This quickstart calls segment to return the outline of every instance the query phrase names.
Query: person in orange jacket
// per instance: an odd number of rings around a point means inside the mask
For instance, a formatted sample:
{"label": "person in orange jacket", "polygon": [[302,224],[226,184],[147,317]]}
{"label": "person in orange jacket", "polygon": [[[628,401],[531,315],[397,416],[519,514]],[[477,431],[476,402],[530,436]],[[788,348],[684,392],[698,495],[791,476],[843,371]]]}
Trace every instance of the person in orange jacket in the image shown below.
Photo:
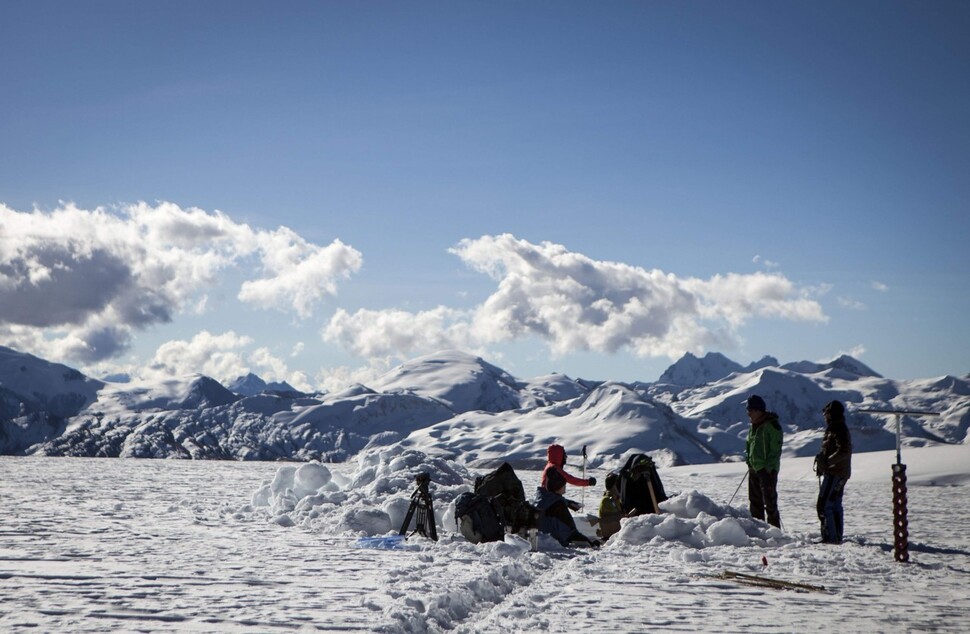
{"label": "person in orange jacket", "polygon": [[541,488],[560,495],[564,495],[567,483],[576,486],[595,486],[596,480],[592,477],[586,479],[575,477],[564,470],[566,459],[566,451],[561,445],[553,444],[547,448],[547,463],[542,474]]}
{"label": "person in orange jacket", "polygon": [[548,462],[543,471],[541,483],[536,492],[535,504],[540,513],[539,520],[539,530],[554,536],[564,547],[571,542],[583,542],[595,547],[600,545],[598,541],[590,539],[578,530],[569,509],[579,510],[580,506],[575,502],[564,498],[566,485],[571,484],[575,486],[594,486],[597,480],[593,477],[584,479],[572,475],[565,471],[566,451],[561,445],[553,444],[547,450]]}

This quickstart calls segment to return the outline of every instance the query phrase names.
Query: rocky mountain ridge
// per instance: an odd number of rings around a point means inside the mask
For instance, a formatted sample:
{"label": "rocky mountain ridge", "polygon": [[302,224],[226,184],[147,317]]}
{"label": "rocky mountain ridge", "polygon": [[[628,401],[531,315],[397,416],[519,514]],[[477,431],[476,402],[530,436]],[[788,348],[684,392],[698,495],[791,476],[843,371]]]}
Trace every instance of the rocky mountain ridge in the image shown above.
{"label": "rocky mountain ridge", "polygon": [[157,382],[103,383],[60,364],[56,365],[0,346],[0,454],[22,454],[210,459],[343,461],[366,447],[399,443],[475,465],[496,464],[506,460],[519,465],[540,465],[547,445],[558,441],[574,453],[587,446],[590,465],[612,465],[631,452],[648,452],[665,465],[741,460],[747,425],[743,402],[751,392],[762,395],[784,424],[786,455],[813,455],[821,439],[821,406],[835,398],[845,402],[857,452],[895,447],[895,417],[862,412],[867,409],[916,409],[941,413],[939,417],[902,417],[905,446],[966,442],[970,419],[970,378],[947,376],[915,381],[896,381],[884,378],[854,358],[845,356],[828,363],[799,362],[781,365],[771,356],[744,367],[715,352],[700,358],[687,354],[653,383],[626,383],[583,380],[556,373],[524,381],[476,356],[450,350],[410,360],[372,382],[329,395],[272,389],[257,377],[241,377],[234,388],[267,386],[260,392],[243,394],[200,374]]}

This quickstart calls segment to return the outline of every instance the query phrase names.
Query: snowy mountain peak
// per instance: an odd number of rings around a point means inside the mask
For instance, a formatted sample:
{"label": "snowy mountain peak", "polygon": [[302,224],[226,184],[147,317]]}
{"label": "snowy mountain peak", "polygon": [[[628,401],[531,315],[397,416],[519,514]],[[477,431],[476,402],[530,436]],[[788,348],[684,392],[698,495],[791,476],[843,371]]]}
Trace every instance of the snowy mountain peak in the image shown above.
{"label": "snowy mountain peak", "polygon": [[258,376],[250,372],[244,376],[240,376],[229,385],[229,390],[243,396],[254,396],[267,391],[286,392],[295,392],[296,390],[286,382],[272,382],[268,383]]}
{"label": "snowy mountain peak", "polygon": [[712,382],[725,377],[734,372],[742,371],[742,366],[717,352],[709,352],[701,359],[688,352],[662,374],[658,382],[661,383],[692,387]]}
{"label": "snowy mountain peak", "polygon": [[354,383],[343,390],[334,394],[328,395],[328,400],[336,400],[353,398],[358,396],[372,394],[378,394],[374,390],[360,383]]}
{"label": "snowy mountain peak", "polygon": [[518,408],[520,404],[520,385],[513,377],[503,370],[474,355],[458,351],[443,351],[416,358],[404,363],[376,380],[372,385],[375,390],[386,393],[408,392],[441,402],[457,413],[478,410],[495,412]]}
{"label": "snowy mountain peak", "polygon": [[241,376],[234,380],[228,387],[231,391],[244,396],[253,396],[262,392],[266,387],[266,383],[258,376],[250,372],[246,376]]}
{"label": "snowy mountain peak", "polygon": [[572,404],[572,414],[590,421],[596,421],[603,431],[614,425],[627,426],[633,421],[657,420],[663,417],[657,404],[643,398],[640,394],[622,383],[608,382],[595,388]]}
{"label": "snowy mountain peak", "polygon": [[[906,382],[883,379],[849,356],[823,364],[806,362],[780,367],[766,356],[749,372],[716,352],[702,358],[686,355],[665,374],[668,379],[697,384],[594,382],[553,374],[522,381],[476,356],[459,352],[442,352],[408,361],[368,386],[356,385],[341,393],[311,396],[279,391],[242,398],[203,374],[107,385],[85,378],[79,371],[0,348],[0,453],[99,456],[347,460],[365,447],[400,443],[427,452],[458,457],[467,464],[496,465],[509,460],[521,465],[542,461],[547,445],[556,441],[573,450],[588,445],[592,464],[615,464],[631,452],[648,452],[662,465],[732,460],[742,454],[748,423],[742,403],[751,393],[760,394],[785,425],[785,455],[814,455],[819,448],[824,403],[836,398],[846,403],[852,428],[861,432],[855,444],[858,453],[895,447],[895,434],[878,415],[863,413],[864,408],[906,407],[943,413],[939,419],[907,423],[905,444],[965,443],[970,423],[970,381],[955,376]],[[233,385],[263,387],[260,378],[252,375]]]}
{"label": "snowy mountain peak", "polygon": [[860,377],[866,377],[883,378],[883,377],[861,362],[854,358],[848,355],[842,355],[827,364],[830,368],[843,370]]}
{"label": "snowy mountain peak", "polygon": [[227,389],[215,380],[204,375],[197,374],[155,382],[140,381],[129,384],[110,385],[100,393],[96,407],[100,410],[118,414],[129,412],[156,411],[191,410],[227,405],[238,401],[240,397]]}
{"label": "snowy mountain peak", "polygon": [[748,373],[756,371],[756,370],[768,367],[778,367],[780,364],[778,360],[774,356],[766,355],[759,360],[750,364],[742,369],[743,372]]}
{"label": "snowy mountain peak", "polygon": [[883,377],[861,362],[854,358],[848,355],[842,355],[831,361],[826,363],[821,363],[806,361],[801,361],[786,364],[781,368],[803,374],[815,374],[832,370],[852,376],[861,377],[883,378]]}
{"label": "snowy mountain peak", "polygon": [[223,386],[217,381],[204,375],[197,375],[190,384],[188,392],[182,400],[176,404],[178,409],[199,409],[227,405],[239,400],[238,396]]}
{"label": "snowy mountain peak", "polygon": [[0,420],[16,416],[23,412],[44,411],[58,417],[73,416],[85,406],[96,399],[98,391],[104,387],[104,383],[88,377],[77,370],[61,364],[49,362],[31,355],[0,346],[0,390],[3,394],[0,404]]}
{"label": "snowy mountain peak", "polygon": [[562,373],[553,373],[553,374],[536,377],[523,382],[522,387],[525,393],[520,403],[522,407],[547,405],[553,403],[573,399],[589,391],[588,387]]}

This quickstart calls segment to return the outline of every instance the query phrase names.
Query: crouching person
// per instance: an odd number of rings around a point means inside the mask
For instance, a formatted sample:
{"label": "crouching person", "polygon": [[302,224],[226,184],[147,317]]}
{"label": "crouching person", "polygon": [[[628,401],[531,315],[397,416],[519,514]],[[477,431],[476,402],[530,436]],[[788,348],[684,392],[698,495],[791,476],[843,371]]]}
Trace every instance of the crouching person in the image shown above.
{"label": "crouching person", "polygon": [[605,491],[599,507],[599,524],[598,535],[605,540],[609,538],[620,530],[621,526],[620,520],[624,517],[619,491],[617,487],[619,482],[619,474],[611,472],[605,477]]}
{"label": "crouching person", "polygon": [[598,547],[600,542],[589,538],[578,530],[569,509],[580,510],[578,504],[564,497],[567,483],[576,486],[593,486],[597,481],[592,477],[585,479],[574,476],[563,470],[566,463],[566,451],[561,445],[553,444],[547,450],[548,461],[543,471],[540,487],[537,489],[534,503],[539,512],[538,529],[552,536],[564,546],[568,546],[570,542],[579,542]]}

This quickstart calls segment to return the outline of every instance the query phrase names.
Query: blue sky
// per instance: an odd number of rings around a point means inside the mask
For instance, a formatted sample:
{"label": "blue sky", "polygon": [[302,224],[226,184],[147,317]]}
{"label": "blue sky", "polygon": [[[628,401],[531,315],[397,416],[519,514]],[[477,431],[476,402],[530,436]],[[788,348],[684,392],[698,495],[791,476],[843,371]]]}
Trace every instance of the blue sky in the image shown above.
{"label": "blue sky", "polygon": [[887,377],[913,378],[970,372],[968,240],[970,236],[970,7],[966,3],[478,2],[4,2],[0,14],[0,306],[0,343],[100,373],[116,370],[202,371],[223,379],[240,369],[313,387],[359,378],[399,360],[451,345],[477,352],[522,378],[556,371],[593,379],[653,380],[682,352],[719,351],[744,364],[770,353],[783,362],[851,353]]}

